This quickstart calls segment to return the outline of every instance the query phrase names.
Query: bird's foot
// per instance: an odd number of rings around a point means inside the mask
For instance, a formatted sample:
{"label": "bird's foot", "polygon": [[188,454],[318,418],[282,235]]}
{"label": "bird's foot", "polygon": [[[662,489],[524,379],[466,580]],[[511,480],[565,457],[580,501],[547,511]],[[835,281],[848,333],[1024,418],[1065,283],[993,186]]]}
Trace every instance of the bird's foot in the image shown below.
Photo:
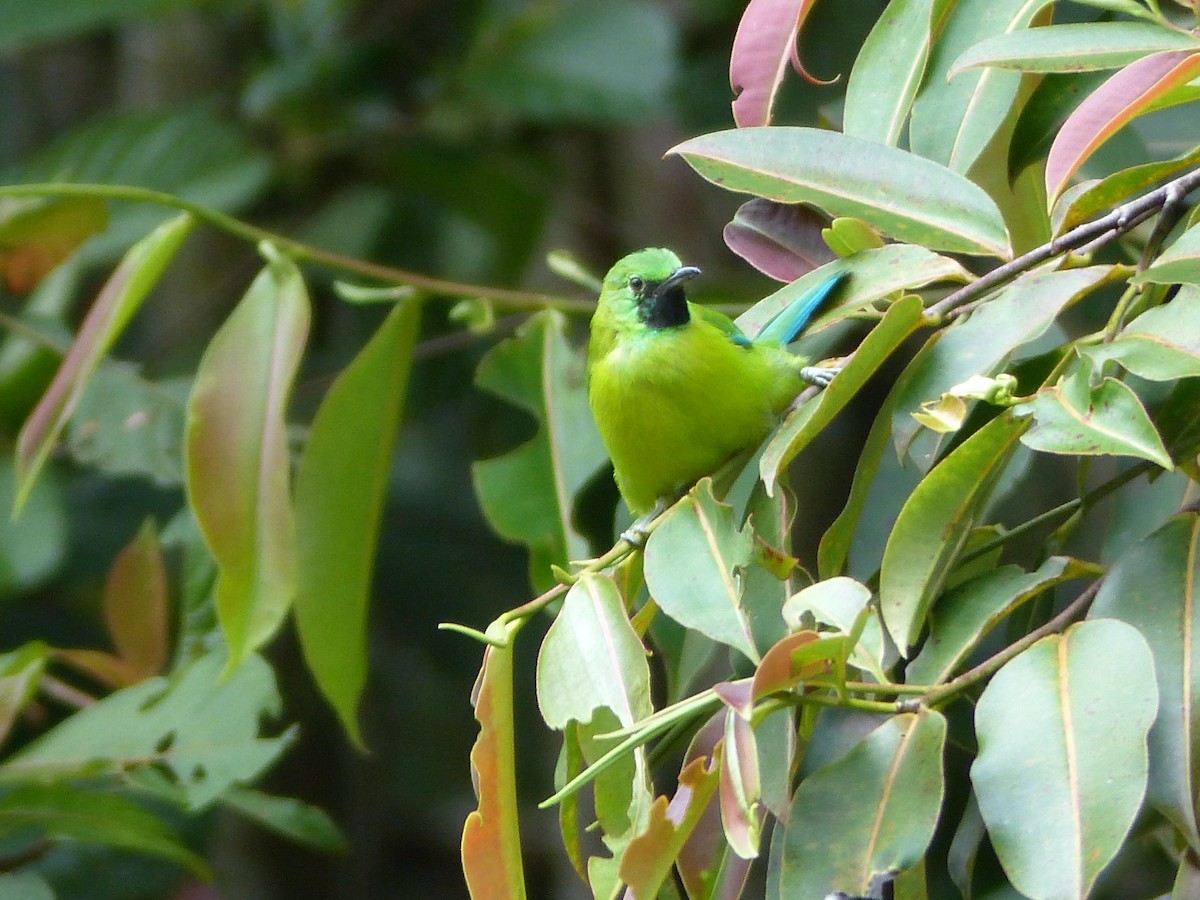
{"label": "bird's foot", "polygon": [[821,388],[827,387],[841,370],[840,366],[827,367],[821,366],[806,366],[800,370],[800,375],[803,380],[811,384]]}

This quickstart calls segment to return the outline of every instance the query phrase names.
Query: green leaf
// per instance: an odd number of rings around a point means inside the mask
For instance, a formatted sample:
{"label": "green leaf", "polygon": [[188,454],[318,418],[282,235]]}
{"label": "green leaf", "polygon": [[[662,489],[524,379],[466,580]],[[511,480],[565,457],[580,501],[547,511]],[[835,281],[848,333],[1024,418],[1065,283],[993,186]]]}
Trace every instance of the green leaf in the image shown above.
{"label": "green leaf", "polygon": [[226,791],[220,798],[222,805],[288,839],[325,852],[341,852],[347,849],[346,839],[335,824],[323,810],[294,798],[275,796],[248,788],[235,786]]}
{"label": "green leaf", "polygon": [[929,634],[917,656],[905,668],[906,681],[916,684],[932,684],[944,682],[963,664],[985,636],[1003,619],[1026,602],[1055,585],[1087,575],[1096,576],[1101,570],[1068,557],[1055,556],[1049,558],[1035,571],[1027,573],[1017,565],[1005,565],[977,576],[951,590],[931,609]]}
{"label": "green leaf", "polygon": [[972,46],[956,60],[949,73],[951,78],[968,68],[992,66],[1020,72],[1062,73],[1120,68],[1154,52],[1192,48],[1200,50],[1200,42],[1185,32],[1148,22],[1113,21],[1055,25],[1021,30],[991,37]]}
{"label": "green leaf", "polygon": [[191,385],[187,378],[153,382],[142,379],[131,366],[109,363],[101,367],[90,380],[67,427],[67,448],[74,459],[111,475],[145,477],[162,486],[176,486],[183,482],[182,457],[186,398]]}
{"label": "green leaf", "polygon": [[118,691],[77,712],[0,764],[0,782],[7,784],[33,781],[53,782],[105,775],[136,778],[140,769],[169,770],[183,802],[192,810],[207,806],[233,784],[252,781],[274,762],[294,737],[291,730],[275,738],[259,738],[260,717],[280,714],[280,700],[272,671],[265,661],[253,655],[226,677],[221,676],[226,662],[223,652],[201,657],[170,679],[159,675]]}
{"label": "green leaf", "polygon": [[547,632],[538,657],[537,676],[538,703],[544,720],[552,729],[563,730],[572,720],[584,724],[591,722],[597,709],[609,709],[622,726],[628,727],[651,714],[649,671],[644,647],[628,620],[620,594],[610,577],[586,574],[570,590],[557,617]]}
{"label": "green leaf", "polygon": [[1080,184],[1065,191],[1052,210],[1053,233],[1060,234],[1088,221],[1133,196],[1143,192],[1166,179],[1196,166],[1200,161],[1200,146],[1177,156],[1170,160],[1147,163],[1123,169],[1094,182]]}
{"label": "green leaf", "polygon": [[51,840],[74,840],[120,848],[162,857],[184,865],[205,879],[211,875],[205,862],[185,846],[157,816],[123,796],[79,789],[68,784],[34,785],[18,786],[0,797],[0,836],[8,837],[35,829]]}
{"label": "green leaf", "polygon": [[219,620],[229,643],[231,669],[273,635],[290,609],[296,589],[296,536],[290,489],[290,462],[286,424],[286,405],[308,332],[310,314],[308,298],[300,272],[291,261],[274,254],[208,346],[200,362],[187,409],[185,468],[189,501],[219,570],[215,596]]}
{"label": "green leaf", "polygon": [[925,402],[932,401],[974,375],[994,376],[1003,370],[1014,349],[1043,335],[1060,312],[1113,278],[1117,268],[1112,265],[1053,271],[1037,271],[1027,274],[984,303],[967,318],[935,333],[902,373],[894,390],[896,407],[892,415],[892,428],[897,451],[924,471],[936,461],[946,438],[923,429],[913,415]]}
{"label": "green leaf", "polygon": [[1129,323],[1111,343],[1079,348],[1096,364],[1114,359],[1129,371],[1143,378],[1156,381],[1172,381],[1183,378],[1200,376],[1200,287],[1188,285],[1182,288],[1169,303],[1148,310]]}
{"label": "green leaf", "polygon": [[848,80],[843,121],[843,133],[890,146],[897,146],[926,67],[931,41],[933,0],[891,0],[864,41]]}
{"label": "green leaf", "polygon": [[850,216],[862,219],[890,236],[935,250],[1004,257],[1010,254],[1009,238],[999,209],[983,190],[960,175],[911,153],[828,131],[797,127],[760,127],[718,132],[697,137],[674,147],[668,153],[681,155],[701,176],[725,188],[784,202],[809,202],[833,216]]}
{"label": "green leaf", "polygon": [[1173,468],[1172,462],[1140,400],[1129,386],[1111,377],[1105,377],[1096,388],[1090,387],[1091,362],[1083,356],[1080,365],[1053,387],[1039,391],[1032,402],[1013,407],[1014,413],[1020,416],[1032,415],[1032,427],[1021,436],[1021,442],[1033,450],[1068,455],[1107,455],[1132,456],[1149,460],[1168,470]]}
{"label": "green leaf", "polygon": [[[837,289],[834,304],[822,309],[804,330],[805,335],[822,331],[854,313],[879,301],[893,298],[897,293],[948,281],[967,284],[974,277],[956,261],[914,245],[893,244],[884,247],[859,251],[852,260],[836,264],[851,271],[852,277]],[[737,324],[749,336],[756,336],[765,325],[807,291],[829,276],[831,269],[822,269],[804,276],[761,300],[737,318]]]}
{"label": "green leaf", "polygon": [[[1020,111],[1009,143],[1007,165],[1009,178],[1014,179],[1036,163],[1042,164],[1063,124],[1079,105],[1099,87],[1110,75],[1104,71],[1050,75],[1042,78]],[[1042,182],[1042,170],[1039,164],[1033,174],[1037,182]]]}
{"label": "green leaf", "polygon": [[1158,716],[1149,734],[1149,802],[1169,818],[1194,851],[1200,850],[1197,804],[1200,755],[1193,715],[1200,689],[1200,636],[1197,586],[1200,582],[1200,517],[1191,512],[1173,519],[1124,553],[1111,568],[1090,611],[1089,618],[1116,618],[1137,628],[1148,643],[1153,656],[1160,701]]}
{"label": "green leaf", "polygon": [[672,18],[662,9],[629,0],[609,0],[603,4],[571,2],[548,7],[522,7],[479,30],[481,39],[469,58],[462,79],[469,95],[493,115],[498,112],[542,123],[560,120],[607,123],[640,119],[659,109],[674,74],[678,39]]}
{"label": "green leaf", "polygon": [[367,676],[367,613],[376,548],[396,436],[402,415],[420,315],[419,304],[403,300],[395,306],[373,337],[332,384],[316,415],[298,465],[295,500],[297,563],[296,625],[306,662],[320,689],[338,713],[343,726],[357,746],[364,746],[357,719],[357,707]]}
{"label": "green leaf", "polygon": [[0,424],[8,434],[16,431],[36,404],[61,362],[62,352],[55,352],[54,347],[66,348],[70,345],[71,335],[65,323],[79,293],[81,268],[75,260],[69,260],[47,275],[27,297],[18,315],[19,321],[38,335],[42,340],[8,329],[0,338]]}
{"label": "green leaf", "polygon": [[756,663],[759,658],[741,602],[742,589],[738,570],[745,568],[752,560],[753,541],[750,532],[737,530],[732,508],[713,498],[711,478],[704,478],[664,516],[648,540],[645,551],[644,568],[647,587],[662,611],[681,624],[740,651]]}
{"label": "green leaf", "polygon": [[30,871],[20,871],[0,875],[0,897],[10,900],[55,900],[55,893],[51,885],[40,876]]}
{"label": "green leaf", "polygon": [[1149,282],[1165,284],[1172,284],[1184,282],[1191,284],[1200,284],[1200,223],[1189,228],[1174,241],[1154,262],[1149,268],[1133,279],[1136,283]]}
{"label": "green leaf", "polygon": [[1146,642],[1134,628],[1114,620],[1093,620],[1073,625],[1063,634],[1042,639],[997,672],[978,701],[975,724],[980,748],[970,774],[991,842],[1014,888],[1031,897],[1084,897],[1123,842],[1142,803],[1147,777],[1146,737],[1158,707],[1153,660]]}
{"label": "green leaf", "polygon": [[950,13],[947,25],[933,47],[924,84],[914,104],[910,129],[910,143],[914,152],[947,166],[957,173],[966,173],[977,160],[1010,113],[1020,87],[1020,74],[993,69],[951,76],[955,61],[967,50],[989,37],[1025,29],[1048,4],[1050,0],[958,0]]}
{"label": "green leaf", "polygon": [[499,897],[525,900],[525,888],[517,803],[514,738],[513,675],[513,635],[510,631],[506,647],[486,645],[482,665],[472,695],[472,704],[481,729],[469,756],[478,805],[464,821],[461,850],[463,872],[471,897]]}
{"label": "green leaf", "polygon": [[760,473],[768,491],[774,488],[779,474],[829,423],[858,393],[868,381],[922,322],[922,301],[917,295],[907,295],[891,305],[883,318],[859,344],[853,355],[830,384],[815,397],[795,410],[773,434],[760,458]]}
{"label": "green leaf", "polygon": [[14,510],[19,513],[38,474],[67,420],[73,412],[91,375],[125,328],[178,250],[194,223],[190,216],[181,215],[162,225],[131,248],[104,286],[81,325],[77,336],[45,394],[22,428],[17,441],[18,490]]}
{"label": "green leaf", "polygon": [[922,628],[927,611],[939,593],[1016,448],[1027,423],[1004,414],[991,421],[956,448],[927,474],[908,498],[895,521],[884,552],[880,576],[880,604],[886,627],[903,655],[913,646]]}
{"label": "green leaf", "polygon": [[16,720],[36,694],[48,660],[48,648],[40,640],[24,644],[11,652],[0,654],[0,746],[6,741]]}
{"label": "green leaf", "polygon": [[[793,595],[783,607],[782,616],[792,628],[799,627],[801,614],[809,611],[818,623],[834,627],[843,634],[851,634],[863,609],[872,597],[870,590],[860,583],[845,577],[834,577],[817,583]],[[870,673],[881,683],[887,680],[883,673],[883,662],[885,643],[881,624],[876,613],[872,610],[867,616],[858,641],[850,655],[849,662]]]}
{"label": "green leaf", "polygon": [[477,462],[471,467],[477,498],[492,527],[504,538],[529,547],[531,581],[539,591],[552,586],[551,564],[565,566],[569,560],[587,555],[587,541],[573,524],[573,507],[576,495],[603,463],[607,455],[594,424],[586,394],[585,356],[568,344],[563,314],[550,310],[531,316],[514,337],[497,345],[481,360],[475,382],[481,387],[532,413],[542,426],[534,438],[502,457]]}
{"label": "green leaf", "polygon": [[860,896],[872,889],[876,876],[905,869],[921,860],[933,836],[942,803],[944,789],[942,757],[947,721],[937,712],[924,709],[895,716],[869,734],[848,753],[805,778],[797,789],[785,831],[781,891],[783,897],[821,897],[833,889]]}
{"label": "green leaf", "polygon": [[[57,478],[47,477],[36,482],[30,491],[20,521],[0,512],[0,599],[27,591],[42,584],[56,573],[66,557],[68,542],[68,523],[66,498]],[[15,460],[9,455],[0,456],[0,509],[13,509],[17,495],[17,478]]]}

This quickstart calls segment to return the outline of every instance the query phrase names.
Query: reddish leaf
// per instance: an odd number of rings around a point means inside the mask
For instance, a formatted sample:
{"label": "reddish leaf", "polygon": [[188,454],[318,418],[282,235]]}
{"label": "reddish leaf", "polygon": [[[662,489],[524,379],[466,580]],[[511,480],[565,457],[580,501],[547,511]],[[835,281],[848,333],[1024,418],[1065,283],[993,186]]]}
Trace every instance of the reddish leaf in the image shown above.
{"label": "reddish leaf", "polygon": [[806,72],[798,57],[795,40],[815,0],[750,0],[740,22],[735,36],[730,63],[730,82],[735,95],[733,110],[735,123],[740,127],[765,125],[769,124],[775,99],[789,63],[810,82],[820,83]]}
{"label": "reddish leaf", "polygon": [[650,809],[647,828],[629,843],[621,860],[620,877],[628,885],[627,900],[639,900],[656,897],[661,886],[668,876],[677,856],[710,804],[718,786],[719,778],[717,759],[698,757],[689,761],[680,773],[675,794],[668,805],[666,797],[658,797]]}
{"label": "reddish leaf", "polygon": [[78,197],[74,198],[53,198],[9,199],[0,204],[0,272],[11,291],[18,293],[29,291],[89,237],[104,230],[108,223],[107,205],[98,198]]}
{"label": "reddish leaf", "polygon": [[764,655],[753,677],[753,698],[757,699],[775,691],[790,689],[806,676],[817,674],[825,669],[823,662],[807,661],[798,666],[794,660],[796,651],[803,647],[820,639],[820,635],[816,631],[804,630],[789,635],[778,642]]}
{"label": "reddish leaf", "polygon": [[152,520],[147,520],[137,535],[117,556],[108,574],[103,601],[106,625],[119,657],[132,668],[140,679],[161,672],[167,661],[169,644],[169,618],[166,574],[156,529]]}
{"label": "reddish leaf", "polygon": [[472,900],[518,900],[525,897],[516,793],[513,710],[512,643],[505,647],[487,646],[472,698],[476,718],[482,728],[470,755],[472,776],[479,807],[469,814],[464,825],[461,849],[463,870]]}
{"label": "reddish leaf", "polygon": [[1115,74],[1079,105],[1063,125],[1049,152],[1045,174],[1048,196],[1057,197],[1065,187],[1069,179],[1102,143],[1171,90],[1190,81],[1200,72],[1200,54],[1189,49],[1154,54],[1141,59]]}
{"label": "reddish leaf", "polygon": [[836,256],[823,239],[824,219],[808,207],[797,204],[784,204],[761,198],[755,198],[743,204],[723,231],[724,240],[731,250],[769,277],[785,282],[793,281],[832,259]]}
{"label": "reddish leaf", "polygon": [[18,487],[15,510],[19,512],[39,471],[67,420],[74,410],[92,374],[159,278],[194,223],[190,216],[183,215],[161,225],[131,248],[104,286],[84,320],[77,336],[46,392],[21,429],[17,444]]}
{"label": "reddish leaf", "polygon": [[749,721],[731,710],[726,713],[719,796],[722,821],[727,841],[738,857],[748,860],[757,858],[764,815],[762,804],[757,745],[753,729]]}
{"label": "reddish leaf", "polygon": [[290,489],[290,458],[285,416],[287,401],[307,335],[310,313],[302,275],[292,262],[277,255],[271,259],[208,346],[200,362],[187,408],[186,471],[188,498],[219,571],[214,597],[221,625],[229,644],[229,671],[274,634],[290,607],[296,588],[296,536]]}
{"label": "reddish leaf", "polygon": [[108,652],[91,649],[57,649],[52,652],[55,658],[64,662],[101,684],[113,688],[121,688],[135,684],[142,679],[137,670],[128,662]]}

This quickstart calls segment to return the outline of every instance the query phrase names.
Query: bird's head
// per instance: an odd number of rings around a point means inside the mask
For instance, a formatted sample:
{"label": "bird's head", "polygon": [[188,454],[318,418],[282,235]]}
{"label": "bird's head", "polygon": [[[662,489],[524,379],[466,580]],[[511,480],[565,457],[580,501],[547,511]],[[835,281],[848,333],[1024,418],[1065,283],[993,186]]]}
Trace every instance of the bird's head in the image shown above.
{"label": "bird's head", "polygon": [[600,301],[602,306],[608,304],[610,313],[621,319],[636,317],[637,321],[650,328],[666,328],[685,324],[690,320],[683,283],[701,273],[695,266],[683,266],[675,253],[667,249],[650,248],[627,255],[616,263],[609,271],[604,280]]}

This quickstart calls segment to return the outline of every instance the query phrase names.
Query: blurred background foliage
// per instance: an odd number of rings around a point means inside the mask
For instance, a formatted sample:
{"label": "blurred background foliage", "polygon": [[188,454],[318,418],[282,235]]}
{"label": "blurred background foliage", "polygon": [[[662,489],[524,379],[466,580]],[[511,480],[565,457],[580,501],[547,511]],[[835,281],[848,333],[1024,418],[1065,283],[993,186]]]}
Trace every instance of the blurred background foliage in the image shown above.
{"label": "blurred background foliage", "polygon": [[[730,125],[727,65],[742,0],[1,0],[0,23],[0,183],[63,180],[140,185],[176,194],[338,253],[471,283],[580,295],[548,273],[545,252],[565,247],[596,270],[639,245],[666,244],[707,270],[701,294],[748,302],[773,288],[725,249],[719,235],[740,199],[703,186],[680,160],[660,158],[679,139]],[[371,622],[370,679],[361,714],[369,755],[355,753],[305,672],[290,629],[269,649],[285,701],[284,721],[300,723],[299,740],[262,787],[324,806],[344,829],[350,848],[340,857],[318,854],[216,813],[178,824],[213,864],[222,897],[465,897],[458,856],[461,823],[473,802],[467,759],[477,729],[467,700],[480,658],[477,644],[436,630],[439,620],[482,624],[529,596],[525,558],[488,531],[471,490],[470,462],[505,451],[533,432],[533,420],[471,385],[482,352],[521,321],[502,312],[492,335],[474,336],[446,317],[456,297],[428,303],[381,538]],[[43,479],[18,525],[0,515],[0,650],[38,638],[59,646],[105,646],[99,599],[107,568],[149,514],[164,525],[181,503],[181,491],[142,478],[103,476],[63,455]],[[203,348],[258,268],[253,248],[202,228],[187,245],[114,354],[167,385],[193,371]],[[794,78],[782,96],[779,120],[815,124],[836,116],[845,73],[883,3],[865,0],[850,7],[820,3],[806,28],[803,55],[810,72],[843,82],[817,89]],[[149,205],[112,203],[108,229],[87,242],[41,293],[35,323],[65,342],[119,254],[170,213]],[[176,866],[67,843],[37,862],[63,898],[210,896]],[[307,270],[316,303],[313,336],[293,402],[293,418],[306,422],[327,386],[378,325],[382,312],[336,301],[326,271]],[[530,890],[542,897],[582,896],[586,890],[564,861],[551,811],[525,817]],[[8,447],[58,361],[47,352],[33,365],[0,355],[0,377],[19,371],[0,394],[0,446]],[[518,753],[529,798],[549,794],[556,746],[529,708]],[[118,396],[131,388],[110,371],[92,388]],[[11,505],[12,465],[0,465],[0,509]],[[17,314],[23,295],[0,287],[0,311]],[[824,497],[815,521],[832,519],[844,498]],[[74,459],[87,459],[87,435],[70,433]],[[604,478],[595,487],[597,509],[616,492]],[[532,680],[532,660],[516,669]],[[45,708],[48,723],[65,711]]]}

